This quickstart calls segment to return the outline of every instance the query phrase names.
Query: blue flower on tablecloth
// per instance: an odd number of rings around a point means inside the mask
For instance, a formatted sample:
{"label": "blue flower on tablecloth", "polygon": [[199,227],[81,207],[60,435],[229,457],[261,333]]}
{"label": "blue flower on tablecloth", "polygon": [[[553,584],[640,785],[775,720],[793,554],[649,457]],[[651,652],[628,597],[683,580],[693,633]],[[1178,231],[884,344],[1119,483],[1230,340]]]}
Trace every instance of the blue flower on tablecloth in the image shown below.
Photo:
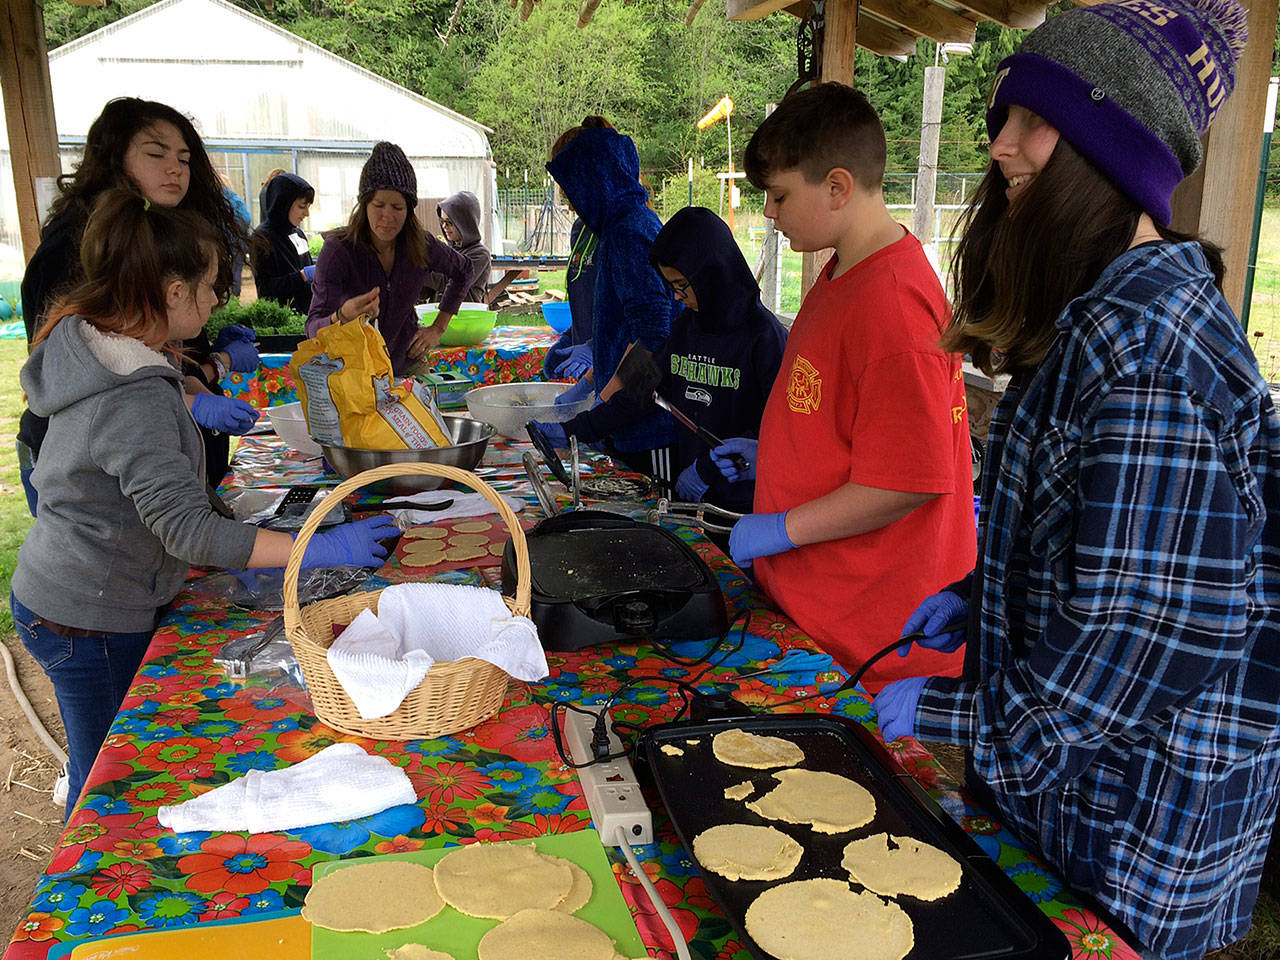
{"label": "blue flower on tablecloth", "polygon": [[1032,863],[1026,862],[1006,869],[1006,872],[1015,883],[1029,898],[1038,903],[1054,900],[1063,889],[1063,884],[1061,880]]}
{"label": "blue flower on tablecloth", "polygon": [[226,719],[215,719],[200,723],[192,727],[192,734],[200,738],[216,740],[239,731],[240,725],[233,721]]}
{"label": "blue flower on tablecloth", "polygon": [[405,752],[428,756],[436,756],[460,752],[465,749],[464,744],[457,738],[447,736],[437,738],[408,741],[403,745]]}
{"label": "blue flower on tablecloth", "polygon": [[75,910],[69,916],[66,931],[72,937],[98,936],[105,933],[122,923],[128,918],[129,912],[126,908],[118,906],[108,900],[100,900],[87,907],[82,907]]}
{"label": "blue flower on tablecloth", "polygon": [[155,700],[147,699],[126,711],[121,711],[121,715],[150,716],[157,714],[160,710],[161,704]]}
{"label": "blue flower on tablecloth", "polygon": [[288,732],[299,728],[299,723],[298,718],[291,716],[276,719],[269,725],[269,730],[276,733]]}
{"label": "blue flower on tablecloth", "polygon": [[556,791],[545,789],[537,792],[529,790],[522,791],[521,805],[528,808],[532,813],[552,814],[564,812],[573,797]]}
{"label": "blue flower on tablecloth", "polygon": [[41,881],[41,885],[47,886],[67,878],[78,877],[91,872],[95,870],[103,857],[103,853],[99,851],[92,851],[86,850],[68,870],[50,873]]}
{"label": "blue flower on tablecloth", "polygon": [[192,893],[173,891],[165,891],[145,899],[138,907],[138,914],[147,926],[155,928],[169,928],[193,925],[206,908],[206,900]]}
{"label": "blue flower on tablecloth", "polygon": [[479,770],[501,791],[522,794],[532,787],[539,787],[542,782],[539,770],[532,765],[513,761],[502,761],[479,766]]}
{"label": "blue flower on tablecloth", "polygon": [[185,735],[184,731],[178,727],[150,725],[148,727],[134,732],[134,736],[138,741],[146,743],[155,742],[160,742]]}
{"label": "blue flower on tablecloth", "polygon": [[138,675],[156,678],[160,678],[179,675],[182,671],[177,666],[161,664],[156,663],[145,666],[138,671]]}
{"label": "blue flower on tablecloth", "polygon": [[583,701],[583,691],[581,685],[580,674],[561,672],[556,676],[543,681],[540,695],[556,701],[577,703]]}
{"label": "blue flower on tablecloth", "polygon": [[36,910],[50,912],[64,912],[70,907],[79,903],[82,896],[88,892],[88,888],[80,884],[64,881],[58,881],[44,889],[37,888],[36,894],[33,900],[33,905]]}
{"label": "blue flower on tablecloth", "polygon": [[122,732],[132,734],[137,734],[151,726],[153,722],[151,718],[144,716],[131,716],[126,712],[122,712],[117,718],[112,728],[116,732]]}
{"label": "blue flower on tablecloth", "polygon": [[612,655],[603,659],[603,663],[615,670],[626,670],[632,668],[635,664],[635,657],[618,653]]}
{"label": "blue flower on tablecloth", "polygon": [[277,758],[269,751],[257,750],[237,754],[226,759],[226,766],[229,772],[244,774],[253,769],[265,771],[272,771],[276,769],[278,764]]}
{"label": "blue flower on tablecloth", "polygon": [[97,793],[90,793],[83,801],[84,807],[97,813],[101,816],[132,813],[134,809],[130,803],[118,797],[113,797]]}
{"label": "blue flower on tablecloth", "polygon": [[[851,692],[847,692],[833,702],[830,712],[834,715],[846,716],[852,719],[863,720],[873,712],[872,704],[858,695]],[[831,688],[833,689],[840,685],[832,681]]]}
{"label": "blue flower on tablecloth", "polygon": [[361,847],[375,834],[386,837],[393,837],[405,834],[421,826],[425,818],[424,810],[415,805],[407,804],[393,807],[375,814],[354,820],[333,822],[288,832],[309,843],[315,850],[326,853],[341,855]]}
{"label": "blue flower on tablecloth", "polygon": [[661,856],[662,871],[668,876],[679,877],[698,875],[698,870],[688,853],[682,849],[676,849]]}
{"label": "blue flower on tablecloth", "polygon": [[249,905],[241,910],[242,915],[277,911],[285,908],[282,894],[275,890],[268,888],[249,896]]}
{"label": "blue flower on tablecloth", "polygon": [[170,856],[178,856],[200,851],[201,844],[213,834],[209,832],[198,831],[176,834],[165,833],[155,839],[164,853]]}
{"label": "blue flower on tablecloth", "polygon": [[210,700],[217,700],[230,698],[235,696],[243,687],[229,682],[224,682],[213,686],[202,688],[200,692],[202,696]]}

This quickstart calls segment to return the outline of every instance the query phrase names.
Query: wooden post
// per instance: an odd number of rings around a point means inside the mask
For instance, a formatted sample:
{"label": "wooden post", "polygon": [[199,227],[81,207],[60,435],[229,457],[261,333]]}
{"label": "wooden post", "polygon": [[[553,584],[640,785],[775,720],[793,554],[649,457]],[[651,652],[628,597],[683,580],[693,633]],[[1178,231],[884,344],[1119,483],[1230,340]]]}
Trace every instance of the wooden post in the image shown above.
{"label": "wooden post", "polygon": [[921,142],[919,154],[912,231],[922,244],[933,244],[935,229],[935,201],[939,144],[946,70],[945,66],[931,66],[925,68]]}
{"label": "wooden post", "polygon": [[[821,81],[836,81],[854,86],[854,66],[857,32],[858,0],[827,0],[825,8],[825,22]],[[807,295],[818,275],[833,254],[832,249],[821,250],[802,255],[801,300]]]}
{"label": "wooden post", "polygon": [[61,169],[41,5],[31,0],[4,0],[0,22],[0,76],[24,254],[29,261],[39,243],[38,181],[45,178],[57,178]]}
{"label": "wooden post", "polygon": [[1263,121],[1277,19],[1276,0],[1239,0],[1249,11],[1249,42],[1238,65],[1235,90],[1213,122],[1205,142],[1205,159],[1201,168],[1175,191],[1173,202],[1173,226],[1182,231],[1197,232],[1223,247],[1226,267],[1223,287],[1226,299],[1239,316],[1242,309],[1258,167],[1262,141]]}

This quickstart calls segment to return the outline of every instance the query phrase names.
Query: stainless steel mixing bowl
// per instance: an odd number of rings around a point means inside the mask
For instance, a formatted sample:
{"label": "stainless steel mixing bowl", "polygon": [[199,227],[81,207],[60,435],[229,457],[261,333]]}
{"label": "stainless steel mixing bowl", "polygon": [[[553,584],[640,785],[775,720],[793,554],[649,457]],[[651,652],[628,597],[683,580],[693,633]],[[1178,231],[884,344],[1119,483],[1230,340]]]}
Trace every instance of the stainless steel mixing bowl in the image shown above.
{"label": "stainless steel mixing bowl", "polygon": [[[445,415],[444,420],[455,443],[445,447],[420,449],[372,450],[321,444],[324,456],[334,470],[344,478],[350,478],[363,471],[389,463],[426,462],[453,466],[470,471],[479,464],[495,431],[494,425],[466,417]],[[447,482],[445,478],[429,476],[405,476],[393,478],[374,485],[370,489],[398,493],[411,493],[439,488]]]}

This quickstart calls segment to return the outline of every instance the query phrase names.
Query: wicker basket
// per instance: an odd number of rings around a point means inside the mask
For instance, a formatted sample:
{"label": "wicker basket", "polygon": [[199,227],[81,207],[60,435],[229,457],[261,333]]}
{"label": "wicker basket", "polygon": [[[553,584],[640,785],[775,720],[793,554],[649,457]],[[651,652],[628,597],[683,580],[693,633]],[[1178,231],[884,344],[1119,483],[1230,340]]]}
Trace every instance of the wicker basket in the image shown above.
{"label": "wicker basket", "polygon": [[377,739],[406,740],[440,736],[470,728],[495,714],[504,700],[509,678],[505,671],[483,660],[467,658],[454,662],[437,662],[391,715],[370,720],[363,719],[330,667],[325,653],[334,640],[333,625],[350,623],[365,608],[376,610],[381,591],[354,594],[317,602],[300,609],[297,594],[302,555],[325,514],[358,488],[383,479],[410,474],[434,475],[468,485],[494,504],[512,536],[518,576],[515,599],[503,597],[513,614],[529,616],[531,581],[529,555],[524,533],[514,512],[498,493],[476,475],[456,467],[427,463],[400,463],[381,466],[358,474],[338,485],[331,495],[311,510],[297,537],[284,576],[284,628],[305,677],[317,718],[339,731]]}

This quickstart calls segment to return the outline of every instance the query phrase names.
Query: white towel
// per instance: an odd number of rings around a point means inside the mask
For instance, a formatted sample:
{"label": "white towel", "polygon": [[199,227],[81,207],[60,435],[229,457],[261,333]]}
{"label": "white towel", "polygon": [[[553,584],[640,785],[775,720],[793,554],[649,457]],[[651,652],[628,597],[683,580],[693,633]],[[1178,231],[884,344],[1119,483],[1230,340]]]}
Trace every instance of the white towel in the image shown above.
{"label": "white towel", "polygon": [[379,597],[377,618],[369,611],[363,611],[329,648],[326,659],[364,720],[390,715],[437,661],[449,662],[472,656],[492,663],[518,679],[532,681],[545,677],[549,670],[533,621],[513,615],[497,592],[486,588],[440,583],[406,583],[385,588]]}
{"label": "white towel", "polygon": [[[445,491],[428,491],[395,498],[412,500],[423,505],[451,500],[453,504],[441,510],[393,509],[389,511],[402,530],[412,526],[446,519],[497,514],[497,508],[480,493]],[[523,500],[500,495],[506,504],[517,513],[523,510],[525,505]]]}
{"label": "white towel", "polygon": [[257,833],[294,829],[369,816],[393,806],[416,803],[418,798],[405,772],[383,757],[369,755],[357,744],[343,742],[329,746],[308,759],[281,770],[266,772],[251,769],[245,776],[178,805],[159,807],[158,816],[161,825],[179,834],[194,831],[242,831]]}

